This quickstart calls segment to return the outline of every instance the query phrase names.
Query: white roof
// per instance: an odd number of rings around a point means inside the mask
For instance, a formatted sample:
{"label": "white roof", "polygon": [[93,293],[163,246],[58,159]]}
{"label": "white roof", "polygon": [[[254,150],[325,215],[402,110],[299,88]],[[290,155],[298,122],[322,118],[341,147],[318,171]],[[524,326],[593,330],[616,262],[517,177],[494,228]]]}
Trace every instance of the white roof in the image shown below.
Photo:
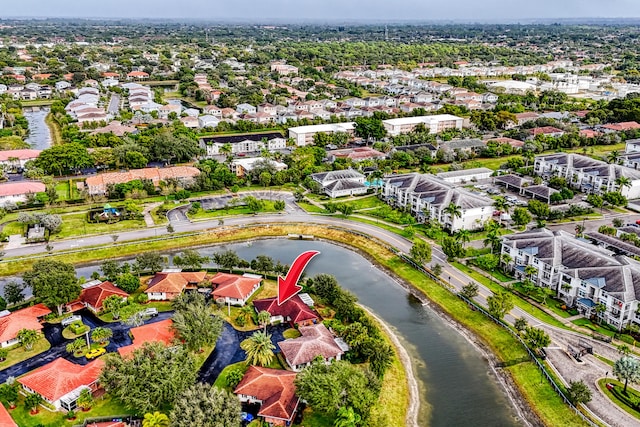
{"label": "white roof", "polygon": [[268,160],[271,164],[275,165],[276,169],[280,170],[288,168],[286,164],[270,159],[266,159],[262,157],[254,157],[252,158],[248,158],[236,159],[232,161],[232,164],[242,166],[242,168],[248,171],[252,169],[254,164],[257,162]]}
{"label": "white roof", "polygon": [[392,119],[383,120],[383,124],[384,123],[395,126],[400,125],[418,123],[426,123],[442,121],[464,120],[460,117],[448,114],[442,114],[440,115],[422,116],[412,117],[408,117]]}
{"label": "white roof", "polygon": [[490,84],[491,87],[502,87],[508,89],[531,90],[535,90],[536,86],[530,83],[512,80],[501,81],[495,82]]}
{"label": "white roof", "polygon": [[318,125],[312,125],[295,127],[289,128],[289,130],[298,133],[306,133],[329,132],[346,132],[355,128],[355,122],[345,122],[343,123],[324,124]]}

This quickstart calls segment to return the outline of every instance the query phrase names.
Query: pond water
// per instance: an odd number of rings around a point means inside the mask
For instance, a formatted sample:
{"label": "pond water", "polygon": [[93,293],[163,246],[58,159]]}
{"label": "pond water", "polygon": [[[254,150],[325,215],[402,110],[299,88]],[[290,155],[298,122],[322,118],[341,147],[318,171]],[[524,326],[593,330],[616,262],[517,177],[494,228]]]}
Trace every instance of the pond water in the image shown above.
{"label": "pond water", "polygon": [[29,135],[26,139],[33,149],[43,150],[50,147],[52,143],[52,140],[49,128],[45,121],[46,117],[49,112],[49,108],[40,108],[35,111],[30,111],[30,109],[25,109],[23,113],[28,122],[29,130]]}
{"label": "pond water", "polygon": [[[362,304],[371,309],[393,329],[402,341],[412,360],[415,375],[420,387],[421,411],[419,421],[419,426],[455,426],[460,425],[483,426],[515,426],[524,424],[517,417],[506,396],[489,370],[487,362],[474,346],[452,328],[430,308],[423,305],[390,277],[357,253],[326,242],[287,240],[264,240],[253,242],[203,248],[197,250],[202,254],[210,256],[215,252],[227,249],[235,250],[240,257],[250,261],[258,255],[267,255],[286,264],[291,264],[297,255],[307,250],[317,250],[322,253],[312,260],[304,272],[309,276],[325,273],[334,275],[343,287],[354,293]],[[92,272],[97,270],[99,266],[85,266],[77,268],[78,276],[90,277]]]}

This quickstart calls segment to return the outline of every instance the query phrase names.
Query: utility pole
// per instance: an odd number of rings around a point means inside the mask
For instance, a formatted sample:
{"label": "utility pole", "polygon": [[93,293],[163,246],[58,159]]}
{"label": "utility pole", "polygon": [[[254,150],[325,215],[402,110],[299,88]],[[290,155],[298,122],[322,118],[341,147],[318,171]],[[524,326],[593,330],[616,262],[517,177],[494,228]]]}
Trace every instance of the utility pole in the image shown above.
{"label": "utility pole", "polygon": [[385,25],[384,37],[385,41],[388,41],[388,27],[389,26]]}

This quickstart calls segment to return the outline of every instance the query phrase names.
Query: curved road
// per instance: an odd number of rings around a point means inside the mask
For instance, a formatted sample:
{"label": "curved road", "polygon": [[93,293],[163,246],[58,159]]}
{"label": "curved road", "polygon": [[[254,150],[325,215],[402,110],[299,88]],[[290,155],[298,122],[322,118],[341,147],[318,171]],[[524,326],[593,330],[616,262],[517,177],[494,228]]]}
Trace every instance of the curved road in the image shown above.
{"label": "curved road", "polygon": [[[592,356],[585,356],[583,364],[579,364],[567,355],[565,350],[570,343],[577,343],[579,338],[586,339],[593,345],[596,352],[612,360],[619,358],[617,351],[613,346],[592,340],[581,334],[544,323],[516,306],[506,317],[506,321],[513,323],[516,318],[524,317],[530,325],[545,329],[553,340],[547,351],[550,361],[565,381],[583,379],[593,391],[593,399],[587,406],[590,411],[606,424],[610,426],[638,426],[637,420],[621,410],[596,389],[595,381],[611,371],[611,367]],[[346,220],[329,216],[311,215],[297,206],[291,194],[274,192],[252,192],[256,196],[264,196],[268,194],[269,198],[283,199],[286,203],[285,211],[279,214],[224,218],[224,225],[219,225],[219,219],[194,222],[170,221],[176,233],[194,232],[234,225],[239,225],[280,223],[284,222],[338,226],[367,234],[387,243],[402,252],[408,253],[413,243],[403,237],[374,225]],[[493,293],[487,288],[448,263],[447,258],[438,246],[433,245],[432,262],[443,265],[443,271],[440,277],[447,280],[454,288],[460,289],[471,281],[479,285],[479,294],[475,299],[486,307],[486,298]],[[52,242],[55,251],[67,251],[89,246],[114,245],[111,235],[97,235],[77,239]],[[118,244],[168,235],[166,227],[162,226],[119,233]],[[6,257],[30,256],[47,252],[44,243],[6,250]]]}

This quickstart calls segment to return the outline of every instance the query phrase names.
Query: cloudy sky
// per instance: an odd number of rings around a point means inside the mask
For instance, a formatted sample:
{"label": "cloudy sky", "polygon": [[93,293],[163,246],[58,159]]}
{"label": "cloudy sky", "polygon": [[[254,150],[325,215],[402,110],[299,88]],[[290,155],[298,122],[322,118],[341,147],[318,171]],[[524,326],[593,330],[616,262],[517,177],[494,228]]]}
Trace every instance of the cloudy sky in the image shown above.
{"label": "cloudy sky", "polygon": [[78,17],[203,19],[208,20],[299,21],[303,20],[330,21],[375,20],[381,21],[414,20],[460,20],[487,21],[508,20],[513,21],[540,18],[570,18],[601,17],[605,18],[640,17],[640,0],[133,0],[22,0],[18,1],[0,0],[0,18],[13,17]]}

